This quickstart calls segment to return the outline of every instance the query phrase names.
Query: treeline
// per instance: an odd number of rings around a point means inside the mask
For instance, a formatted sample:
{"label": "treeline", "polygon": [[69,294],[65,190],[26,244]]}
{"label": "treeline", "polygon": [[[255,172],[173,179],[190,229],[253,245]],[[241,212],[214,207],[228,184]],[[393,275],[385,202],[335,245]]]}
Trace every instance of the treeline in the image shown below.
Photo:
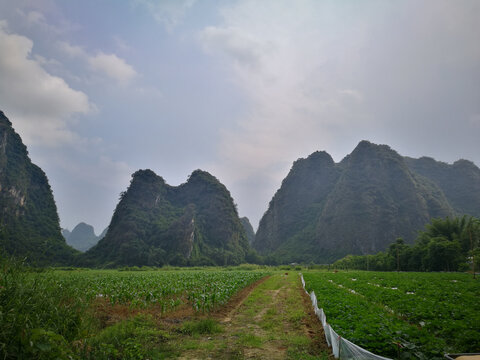
{"label": "treeline", "polygon": [[432,219],[431,223],[426,225],[424,230],[420,231],[414,245],[405,244],[402,238],[398,238],[395,243],[391,244],[387,251],[378,253],[374,255],[349,255],[337,261],[333,264],[336,268],[366,270],[391,271],[479,271],[480,249],[480,219],[472,217],[463,216],[454,218]]}

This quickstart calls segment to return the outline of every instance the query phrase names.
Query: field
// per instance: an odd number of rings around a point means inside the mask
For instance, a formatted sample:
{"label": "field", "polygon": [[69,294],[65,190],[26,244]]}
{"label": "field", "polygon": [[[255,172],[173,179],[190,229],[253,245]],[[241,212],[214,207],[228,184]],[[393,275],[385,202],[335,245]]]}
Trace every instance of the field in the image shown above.
{"label": "field", "polygon": [[143,308],[154,305],[163,313],[174,310],[182,306],[191,306],[195,312],[209,312],[226,303],[234,293],[264,276],[264,272],[242,271],[193,271],[189,270],[179,271],[108,271],[92,270],[88,271],[58,271],[47,274],[43,278],[53,286],[59,288],[67,288],[75,292],[75,296],[84,298],[87,303],[97,299],[103,299],[113,305],[118,304],[129,305],[130,307]]}
{"label": "field", "polygon": [[267,275],[265,271],[248,271],[220,269],[200,270],[134,271],[94,270],[48,271],[37,273],[10,261],[2,261],[0,276],[0,353],[2,358],[11,359],[21,358],[42,359],[68,358],[91,359],[133,359],[162,358],[169,354],[174,354],[176,350],[171,340],[178,336],[199,333],[214,333],[218,327],[217,323],[206,315],[219,310],[237,292]]}
{"label": "field", "polygon": [[[84,270],[78,269],[41,271],[25,268],[14,262],[2,260],[0,267],[0,357],[7,359],[107,359],[220,358],[323,359],[331,358],[319,322],[315,320],[308,298],[302,289],[297,269],[247,266],[234,268],[188,269],[161,269],[144,271]],[[302,269],[308,291],[314,290],[331,326],[341,336],[374,353],[396,359],[442,359],[445,352],[477,352],[480,348],[480,313],[479,308],[480,282],[463,273],[390,273],[351,271],[331,272]]]}
{"label": "field", "polygon": [[318,300],[318,306],[324,309],[328,322],[339,335],[376,354],[394,358],[442,359],[445,353],[479,352],[480,348],[480,281],[472,279],[471,275],[459,273],[410,273],[348,271],[350,272],[304,272],[307,291],[315,290]]}

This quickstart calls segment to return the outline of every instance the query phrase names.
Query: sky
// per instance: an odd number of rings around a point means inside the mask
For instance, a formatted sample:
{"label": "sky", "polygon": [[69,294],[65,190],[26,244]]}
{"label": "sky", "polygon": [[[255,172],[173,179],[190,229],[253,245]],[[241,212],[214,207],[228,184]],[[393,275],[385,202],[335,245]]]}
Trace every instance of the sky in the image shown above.
{"label": "sky", "polygon": [[94,225],[97,235],[108,225],[121,192],[127,190],[133,171],[150,168],[174,186],[184,183],[195,168],[211,172],[230,190],[241,216],[248,216],[255,228],[294,161],[320,149],[329,152],[337,163],[362,140],[388,145],[404,156],[429,156],[448,163],[464,158],[480,164],[480,0],[343,0],[251,0],[69,0],[0,0],[0,106],[28,147],[31,159],[46,172],[56,201],[62,227],[71,229],[81,221]]}

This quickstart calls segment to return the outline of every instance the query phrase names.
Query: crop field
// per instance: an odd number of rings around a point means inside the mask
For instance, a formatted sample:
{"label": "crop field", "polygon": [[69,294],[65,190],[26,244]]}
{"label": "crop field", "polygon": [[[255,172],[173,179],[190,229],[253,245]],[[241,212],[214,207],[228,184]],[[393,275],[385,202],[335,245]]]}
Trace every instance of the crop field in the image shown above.
{"label": "crop field", "polygon": [[[56,270],[37,273],[10,261],[2,260],[0,264],[0,357],[8,359],[24,358],[39,359],[152,359],[178,356],[181,346],[186,346],[183,337],[199,333],[215,333],[218,329],[217,321],[210,319],[210,314],[225,305],[237,292],[267,275],[266,271],[248,271],[233,269],[132,271],[102,270]],[[169,323],[168,316],[173,316],[174,321]]]}
{"label": "crop field", "polygon": [[226,303],[235,292],[263,277],[266,273],[250,271],[148,271],[127,272],[90,270],[92,271],[58,271],[47,274],[43,278],[59,289],[68,288],[76,292],[76,296],[83,297],[88,303],[94,299],[102,298],[112,304],[127,304],[134,307],[146,307],[150,305],[154,305],[160,308],[162,312],[171,311],[182,305],[191,305],[195,311],[208,312]]}
{"label": "crop field", "polygon": [[445,353],[479,352],[480,348],[480,281],[472,279],[471,275],[459,273],[398,273],[351,271],[347,272],[304,272],[307,291],[315,290],[318,300],[318,306],[324,309],[328,322],[339,335],[376,354],[394,358],[442,359]]}

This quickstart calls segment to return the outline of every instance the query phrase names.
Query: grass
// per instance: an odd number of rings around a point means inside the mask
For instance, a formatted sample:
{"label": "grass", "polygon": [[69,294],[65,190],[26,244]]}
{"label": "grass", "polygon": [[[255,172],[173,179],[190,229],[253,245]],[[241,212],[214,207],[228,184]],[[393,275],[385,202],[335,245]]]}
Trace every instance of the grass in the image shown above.
{"label": "grass", "polygon": [[[274,274],[254,289],[236,311],[235,316],[225,323],[219,322],[223,332],[210,336],[208,341],[204,338],[197,338],[195,347],[195,341],[187,343],[188,349],[182,347],[183,340],[177,343],[184,357],[205,358],[210,357],[224,359],[260,358],[317,359],[327,359],[328,355],[317,348],[305,330],[304,320],[308,316],[303,307],[298,276],[294,274],[286,276],[284,272]],[[217,349],[212,354],[211,349]],[[207,348],[204,343],[211,345]]]}
{"label": "grass", "polygon": [[187,321],[183,323],[180,329],[181,333],[189,335],[198,335],[213,334],[221,332],[222,330],[217,321],[211,318],[206,318],[208,319],[203,319],[191,321]]}
{"label": "grass", "polygon": [[[226,324],[221,318],[201,313],[187,315],[187,320],[174,318],[171,323],[164,319],[169,314],[148,303],[138,306],[132,303],[113,303],[102,296],[87,296],[80,286],[66,286],[77,283],[69,280],[88,274],[87,278],[95,277],[100,281],[105,281],[117,273],[122,277],[131,277],[127,271],[117,272],[111,271],[103,273],[98,271],[71,269],[59,272],[48,270],[41,272],[25,267],[17,261],[0,257],[0,358],[5,359],[155,359],[183,357],[198,358],[210,356],[218,358],[241,359],[247,356],[270,357],[269,355],[282,354],[290,358],[308,358],[313,355],[311,341],[302,329],[302,320],[306,316],[298,294],[298,277],[293,273],[289,276],[277,273],[255,288]],[[136,268],[135,277],[151,276],[152,271],[140,271]],[[243,270],[260,270],[247,266],[243,266]]]}

